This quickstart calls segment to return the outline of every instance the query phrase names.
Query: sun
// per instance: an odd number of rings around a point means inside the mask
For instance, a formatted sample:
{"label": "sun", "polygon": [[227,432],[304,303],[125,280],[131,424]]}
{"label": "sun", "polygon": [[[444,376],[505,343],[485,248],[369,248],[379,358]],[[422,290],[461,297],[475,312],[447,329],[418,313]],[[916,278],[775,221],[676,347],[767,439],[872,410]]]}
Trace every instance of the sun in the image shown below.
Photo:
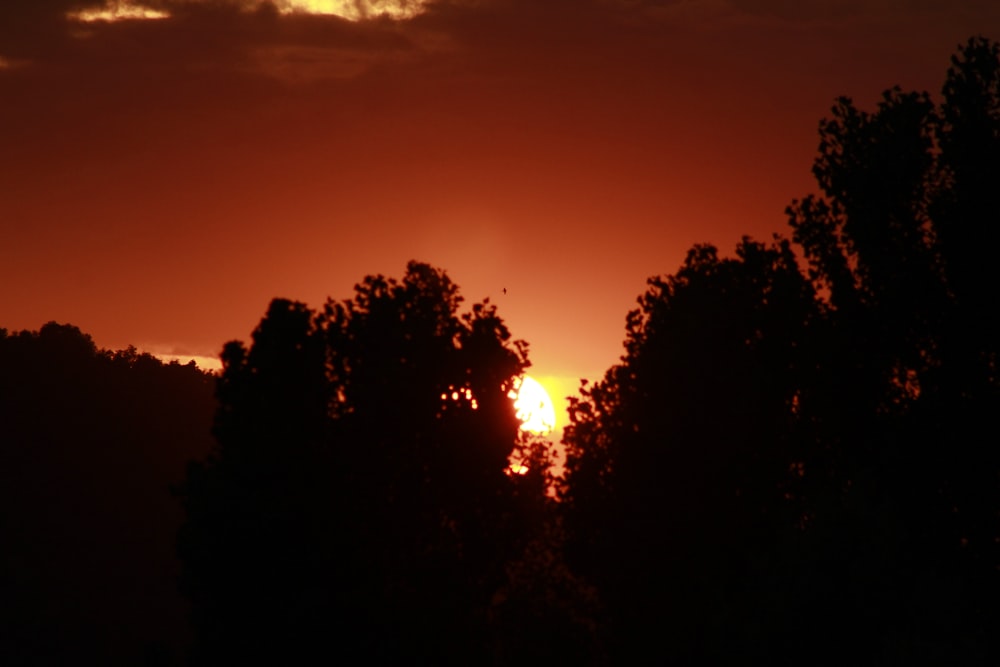
{"label": "sun", "polygon": [[542,385],[526,374],[515,388],[517,393],[512,396],[517,417],[522,421],[520,429],[540,434],[549,433],[555,429],[556,421],[554,406],[547,392]]}

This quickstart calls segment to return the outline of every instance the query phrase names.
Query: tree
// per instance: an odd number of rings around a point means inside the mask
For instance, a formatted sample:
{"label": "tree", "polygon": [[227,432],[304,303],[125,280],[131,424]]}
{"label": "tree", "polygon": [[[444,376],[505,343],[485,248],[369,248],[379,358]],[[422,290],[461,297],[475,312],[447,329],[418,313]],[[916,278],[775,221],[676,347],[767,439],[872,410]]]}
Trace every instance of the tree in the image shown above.
{"label": "tree", "polygon": [[223,371],[215,389],[219,404],[214,423],[215,449],[204,462],[190,464],[187,476],[180,490],[187,518],[177,540],[183,566],[182,588],[192,602],[197,661],[215,664],[275,662],[303,655],[319,638],[329,602],[316,593],[328,576],[324,566],[337,528],[323,521],[330,505],[321,476],[331,468],[326,451],[327,391],[324,347],[315,315],[302,304],[276,298],[254,333],[249,351],[239,341],[227,344],[222,353]]}
{"label": "tree", "polygon": [[[937,634],[952,656],[980,650],[992,613],[986,600],[1000,591],[1000,451],[989,437],[1000,399],[996,361],[1000,332],[995,294],[1000,281],[991,267],[1000,221],[996,189],[1000,168],[1000,47],[984,39],[971,39],[953,58],[938,107],[926,95],[888,91],[874,113],[861,112],[848,100],[841,100],[821,127],[820,155],[814,169],[824,194],[791,206],[791,223],[819,284],[830,290],[825,319],[829,343],[822,386],[854,389],[839,398],[830,396],[814,418],[822,424],[826,447],[837,452],[837,473],[845,506],[860,502],[866,509],[856,514],[841,510],[838,520],[858,533],[868,532],[866,517],[885,515],[897,542],[886,550],[898,558],[888,579],[889,599],[913,585],[914,578],[933,583],[934,594],[913,607],[927,636]],[[956,649],[955,618],[969,639]],[[871,559],[864,567],[877,570],[882,565]],[[946,617],[939,609],[954,608]]]}
{"label": "tree", "polygon": [[[401,282],[372,276],[356,287],[356,298],[345,304],[327,303],[325,319],[332,374],[341,380],[338,429],[352,445],[342,447],[344,470],[350,471],[342,486],[364,508],[352,532],[359,535],[357,558],[369,564],[371,586],[388,591],[384,596],[359,595],[378,607],[365,609],[371,645],[397,659],[420,657],[464,663],[488,646],[486,614],[492,595],[502,583],[505,563],[517,550],[520,525],[516,480],[507,474],[508,460],[521,436],[507,391],[527,366],[526,346],[512,342],[493,305],[479,304],[460,316],[458,289],[443,272],[412,262]],[[387,641],[385,627],[398,628],[396,637]]]}
{"label": "tree", "polygon": [[934,206],[934,224],[948,287],[954,302],[953,318],[955,354],[968,353],[958,361],[962,366],[961,375],[988,392],[997,385],[997,356],[1000,345],[1000,314],[995,297],[999,279],[992,267],[995,250],[1000,244],[1000,201],[995,187],[1000,180],[1000,45],[981,38],[971,40],[953,59],[944,88],[938,141],[940,149],[938,161],[943,187]]}
{"label": "tree", "polygon": [[182,653],[187,637],[184,600],[176,591],[177,562],[173,537],[183,518],[168,489],[182,477],[186,460],[206,453],[211,447],[212,377],[193,365],[167,364],[131,348],[115,351],[99,349],[90,336],[74,326],[49,322],[36,331],[0,332],[0,508],[0,528],[4,544],[0,558],[0,627],[0,663],[21,665],[73,663],[98,664],[149,664],[168,662]]}
{"label": "tree", "polygon": [[509,457],[523,439],[507,391],[527,366],[526,345],[514,341],[493,307],[485,302],[460,315],[461,296],[444,272],[412,261],[401,281],[372,275],[356,286],[352,300],[328,302],[319,314],[293,301],[275,300],[254,334],[249,350],[237,342],[226,346],[216,425],[217,450],[209,460],[193,466],[182,491],[188,518],[180,540],[187,590],[195,606],[200,657],[211,664],[281,662],[326,654],[352,660],[447,664],[488,662],[491,640],[490,609],[495,593],[506,583],[506,563],[525,549],[527,518],[545,499],[507,471]]}
{"label": "tree", "polygon": [[571,405],[571,422],[564,439],[567,449],[567,474],[563,497],[569,531],[571,564],[597,585],[612,617],[615,659],[624,663],[651,654],[683,661],[695,659],[710,646],[722,657],[730,647],[720,615],[733,608],[730,597],[778,524],[793,521],[797,453],[793,436],[803,359],[808,343],[805,327],[814,304],[812,290],[800,272],[787,240],[767,246],[744,239],[734,259],[721,259],[712,246],[696,246],[675,276],[651,279],[638,309],[628,316],[623,360]]}
{"label": "tree", "polygon": [[813,169],[823,194],[795,202],[788,210],[795,240],[801,244],[816,286],[828,293],[829,311],[872,378],[868,383],[882,392],[871,407],[886,411],[926,393],[965,393],[996,384],[997,308],[993,296],[999,280],[989,268],[1000,216],[1000,201],[994,192],[1000,169],[1000,48],[983,39],[973,39],[955,56],[944,88],[943,103],[937,108],[926,93],[902,93],[898,88],[886,92],[874,113],[859,110],[849,98],[839,98],[831,118],[820,123],[820,152]]}
{"label": "tree", "polygon": [[564,501],[571,564],[595,583],[610,612],[616,657],[658,650],[682,662],[726,658],[838,664],[866,655],[872,662],[988,662],[997,658],[995,597],[1000,591],[1000,450],[991,434],[999,406],[997,274],[990,265],[1000,221],[1000,46],[974,38],[954,57],[939,106],[926,94],[889,90],[871,112],[842,97],[820,126],[820,150],[813,169],[821,192],[793,203],[788,210],[794,241],[801,247],[809,279],[800,274],[788,245],[740,244],[736,259],[721,260],[713,247],[695,247],[676,276],[655,280],[628,320],[623,360],[572,404]]}

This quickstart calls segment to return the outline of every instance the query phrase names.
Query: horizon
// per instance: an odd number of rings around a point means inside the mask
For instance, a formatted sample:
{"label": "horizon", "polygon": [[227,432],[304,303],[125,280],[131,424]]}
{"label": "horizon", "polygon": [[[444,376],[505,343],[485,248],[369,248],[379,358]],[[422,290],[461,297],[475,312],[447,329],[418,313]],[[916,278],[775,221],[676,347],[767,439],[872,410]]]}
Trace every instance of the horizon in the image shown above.
{"label": "horizon", "polygon": [[[584,378],[596,382],[621,357],[625,319],[651,277],[674,273],[694,243],[712,243],[727,257],[744,233],[761,240],[788,233],[785,206],[817,189],[809,172],[818,144],[817,125],[841,94],[871,109],[890,86],[938,92],[954,49],[974,34],[1000,35],[1000,5],[976,0],[911,4],[830,2],[791,6],[783,2],[527,2],[355,3],[315,2],[261,2],[51,2],[12,2],[0,14],[0,92],[17,103],[0,108],[0,123],[10,128],[0,160],[6,242],[0,250],[0,315],[10,329],[35,329],[50,320],[73,323],[111,350],[131,346],[167,358],[215,359],[226,340],[246,340],[272,298],[285,296],[319,308],[328,297],[341,301],[366,274],[398,275],[412,258],[446,270],[469,304],[489,297],[515,338],[529,342],[532,376],[550,378],[552,399]],[[414,10],[379,18],[378,6]]]}

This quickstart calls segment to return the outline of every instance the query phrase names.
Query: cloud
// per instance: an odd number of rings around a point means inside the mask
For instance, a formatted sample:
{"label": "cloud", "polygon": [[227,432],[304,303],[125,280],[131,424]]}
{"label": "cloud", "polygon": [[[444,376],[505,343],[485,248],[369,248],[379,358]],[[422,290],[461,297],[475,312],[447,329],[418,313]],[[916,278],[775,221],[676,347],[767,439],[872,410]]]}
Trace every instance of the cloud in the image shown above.
{"label": "cloud", "polygon": [[[421,49],[405,37],[396,22],[381,19],[353,22],[331,13],[312,14],[298,11],[281,14],[280,8],[291,9],[289,2],[279,6],[269,2],[218,0],[196,2],[191,0],[148,0],[144,2],[99,2],[79,0],[48,0],[38,4],[16,0],[0,9],[0,57],[5,61],[78,72],[80,76],[107,77],[115,72],[140,71],[155,78],[159,73],[200,71],[235,72],[242,77],[253,73],[282,78],[291,82],[355,76],[386,60],[395,60]],[[354,2],[354,15],[367,15],[390,6],[377,2]],[[389,3],[397,9],[408,3]],[[157,21],[138,20],[157,16]]]}
{"label": "cloud", "polygon": [[354,20],[359,20],[386,17],[397,19],[407,19],[422,13],[426,4],[426,0],[275,0],[275,4],[283,13],[294,12],[301,12],[319,14],[331,14]]}
{"label": "cloud", "polygon": [[10,0],[0,4],[0,57],[19,59],[36,56],[43,51],[50,51],[58,46],[68,38],[67,13],[84,9],[93,4],[82,0]]}
{"label": "cloud", "polygon": [[105,21],[110,22],[126,20],[152,20],[168,18],[170,16],[167,12],[153,8],[131,0],[108,0],[105,4],[101,6],[87,8],[67,14],[70,20],[86,22]]}
{"label": "cloud", "polygon": [[[746,81],[747,60],[739,54],[753,48],[762,67],[795,55],[785,51],[827,39],[841,50],[852,44],[846,32],[831,37],[822,33],[828,26],[870,25],[869,34],[894,27],[882,40],[888,52],[898,40],[920,41],[940,23],[942,32],[952,25],[944,50],[968,36],[965,25],[982,25],[984,30],[1000,25],[1000,4],[981,0],[545,0],[114,0],[4,0],[0,5],[0,89],[37,71],[54,85],[67,80],[71,89],[92,81],[94,92],[120,90],[113,97],[150,90],[169,98],[168,89],[181,88],[174,99],[189,95],[182,90],[199,85],[210,99],[214,88],[234,98],[242,91],[273,91],[270,83],[302,89],[325,85],[328,92],[349,81],[375,79],[383,89],[441,86],[443,94],[484,94],[532,95],[544,87],[597,85],[619,87],[646,76],[683,87],[687,95],[701,96],[711,82],[691,72],[708,67],[718,68],[718,85]],[[139,7],[160,13],[161,20],[73,21],[69,16],[101,8],[116,10],[119,16],[137,16]],[[396,21],[378,13],[387,8],[410,19]],[[349,13],[351,20],[331,12]]]}
{"label": "cloud", "polygon": [[777,18],[793,21],[845,21],[879,17],[911,17],[939,13],[961,13],[978,14],[984,18],[997,15],[996,4],[993,0],[788,0],[727,0],[735,9],[748,15]]}

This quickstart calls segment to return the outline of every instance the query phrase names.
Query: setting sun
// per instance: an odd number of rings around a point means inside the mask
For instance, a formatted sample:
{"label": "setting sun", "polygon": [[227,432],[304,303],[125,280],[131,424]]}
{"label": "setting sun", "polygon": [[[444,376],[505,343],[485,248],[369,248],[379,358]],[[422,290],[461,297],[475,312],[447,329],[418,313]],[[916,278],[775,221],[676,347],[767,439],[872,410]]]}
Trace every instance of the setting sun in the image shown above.
{"label": "setting sun", "polygon": [[514,404],[517,416],[522,422],[521,429],[537,433],[548,433],[555,429],[556,421],[555,412],[552,401],[544,387],[530,376],[524,376],[516,389],[516,395],[512,396],[515,400]]}

